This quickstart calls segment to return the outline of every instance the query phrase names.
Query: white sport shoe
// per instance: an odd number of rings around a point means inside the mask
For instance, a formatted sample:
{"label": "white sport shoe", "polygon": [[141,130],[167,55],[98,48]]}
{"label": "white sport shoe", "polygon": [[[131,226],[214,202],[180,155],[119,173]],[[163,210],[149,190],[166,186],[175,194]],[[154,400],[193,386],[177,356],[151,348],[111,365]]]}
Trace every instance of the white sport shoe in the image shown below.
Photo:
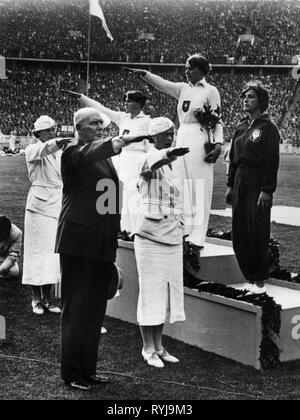
{"label": "white sport shoe", "polygon": [[101,327],[101,334],[106,334],[107,333],[107,329],[105,327]]}
{"label": "white sport shoe", "polygon": [[42,303],[40,302],[38,302],[32,301],[32,307],[33,313],[40,316],[44,315],[44,308]]}
{"label": "white sport shoe", "polygon": [[142,353],[142,355],[145,361],[147,361],[148,365],[158,368],[163,368],[164,366],[164,364],[156,352],[151,353],[147,353],[143,348]]}
{"label": "white sport shoe", "polygon": [[164,349],[165,350],[158,351],[156,352],[161,359],[166,362],[173,363],[179,363],[179,359],[171,355]]}

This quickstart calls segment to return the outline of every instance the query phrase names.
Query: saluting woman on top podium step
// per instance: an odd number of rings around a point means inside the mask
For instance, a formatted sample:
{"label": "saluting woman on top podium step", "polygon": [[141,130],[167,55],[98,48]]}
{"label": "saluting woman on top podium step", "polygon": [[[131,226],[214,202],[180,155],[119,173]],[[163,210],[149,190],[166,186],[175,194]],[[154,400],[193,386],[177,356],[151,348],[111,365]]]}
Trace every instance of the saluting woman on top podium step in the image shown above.
{"label": "saluting woman on top podium step", "polygon": [[177,136],[176,147],[189,147],[190,152],[176,162],[176,169],[185,183],[184,188],[184,199],[185,233],[189,236],[187,240],[200,247],[204,247],[212,201],[214,164],[220,155],[223,142],[223,126],[220,120],[212,130],[212,136],[215,147],[210,153],[206,155],[205,145],[209,140],[209,134],[207,129],[201,125],[195,115],[197,111],[202,110],[206,107],[212,111],[220,113],[221,105],[220,95],[216,87],[206,82],[205,77],[210,72],[210,65],[206,58],[199,54],[194,54],[187,59],[185,72],[188,83],[176,83],[168,81],[156,75],[144,70],[127,68],[127,70],[142,77],[146,81],[159,90],[177,99],[178,103],[178,114],[180,125]]}

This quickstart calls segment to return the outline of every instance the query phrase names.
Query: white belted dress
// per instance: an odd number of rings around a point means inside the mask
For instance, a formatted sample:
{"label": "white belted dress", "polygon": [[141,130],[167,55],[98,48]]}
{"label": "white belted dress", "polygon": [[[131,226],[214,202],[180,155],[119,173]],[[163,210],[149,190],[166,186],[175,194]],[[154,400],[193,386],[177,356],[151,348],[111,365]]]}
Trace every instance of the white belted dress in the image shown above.
{"label": "white belted dress", "polygon": [[180,189],[177,184],[179,180],[171,165],[171,161],[166,154],[167,149],[161,150],[154,149],[145,155],[140,164],[140,179],[138,187],[142,203],[138,219],[134,245],[139,281],[139,293],[137,313],[137,320],[140,325],[145,326],[161,325],[168,321],[172,323],[185,320],[184,303],[183,268],[183,237],[182,204]]}
{"label": "white belted dress", "polygon": [[27,147],[25,151],[26,160],[31,187],[27,198],[25,214],[24,243],[24,252],[23,275],[22,281],[23,285],[39,286],[59,283],[61,278],[60,271],[59,255],[54,253],[58,219],[60,213],[62,200],[62,182],[60,168],[61,152],[56,143],[55,139],[43,143],[40,141]]}
{"label": "white belted dress", "polygon": [[[203,79],[195,85],[188,83],[177,83],[171,82],[149,72],[147,72],[144,79],[159,90],[177,99],[178,103],[177,109],[180,126],[177,134],[176,147],[190,147],[190,153],[186,154],[182,159],[178,159],[174,165],[180,176],[183,182],[183,192],[184,212],[185,234],[189,235],[188,240],[199,246],[204,246],[209,220],[209,216],[211,208],[213,188],[213,179],[214,165],[204,162],[205,154],[204,145],[208,140],[208,133],[200,124],[194,115],[194,112],[205,105],[210,105],[214,111],[221,106],[220,96],[216,87],[208,83]],[[220,122],[213,131],[214,143],[223,143],[223,127]]]}

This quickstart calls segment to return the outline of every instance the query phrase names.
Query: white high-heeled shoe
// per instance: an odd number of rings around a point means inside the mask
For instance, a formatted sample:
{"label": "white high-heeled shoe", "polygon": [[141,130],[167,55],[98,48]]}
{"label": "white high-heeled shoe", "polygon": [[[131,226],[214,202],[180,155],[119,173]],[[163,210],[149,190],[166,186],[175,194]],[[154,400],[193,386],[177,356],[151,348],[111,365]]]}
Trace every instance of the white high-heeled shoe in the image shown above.
{"label": "white high-heeled shoe", "polygon": [[147,353],[143,347],[142,351],[142,355],[144,359],[148,364],[149,365],[158,368],[163,368],[164,366],[163,362],[161,360],[156,352],[151,353]]}
{"label": "white high-heeled shoe", "polygon": [[169,354],[166,350],[167,349],[162,349],[164,350],[158,351],[156,352],[161,359],[166,362],[173,363],[179,363],[179,359]]}

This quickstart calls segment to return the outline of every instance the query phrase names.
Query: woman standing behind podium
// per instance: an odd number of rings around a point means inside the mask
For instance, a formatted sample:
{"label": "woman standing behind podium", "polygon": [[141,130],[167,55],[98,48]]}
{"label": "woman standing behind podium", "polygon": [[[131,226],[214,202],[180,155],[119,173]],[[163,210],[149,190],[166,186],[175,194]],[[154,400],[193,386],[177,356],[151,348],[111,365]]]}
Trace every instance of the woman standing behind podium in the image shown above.
{"label": "woman standing behind podium", "polygon": [[201,247],[204,246],[207,231],[212,200],[213,182],[213,165],[219,157],[223,140],[223,127],[221,122],[217,123],[212,132],[214,140],[215,149],[206,156],[205,145],[208,141],[208,131],[200,125],[194,113],[205,106],[210,106],[212,111],[220,113],[221,101],[217,88],[206,82],[205,77],[210,72],[210,64],[202,55],[196,54],[189,57],[186,63],[186,75],[188,83],[173,83],[145,70],[127,68],[127,70],[142,77],[146,81],[159,90],[179,100],[177,109],[180,125],[177,136],[176,147],[190,147],[190,153],[179,159],[174,165],[180,175],[181,179],[185,181],[184,196],[185,233],[190,235],[187,240]]}
{"label": "woman standing behind podium", "polygon": [[[139,206],[139,197],[136,191],[136,184],[138,180],[138,169],[137,164],[141,156],[149,150],[150,146],[147,139],[142,142],[129,145],[122,151],[121,155],[112,159],[118,173],[119,177],[123,184],[123,197],[121,223],[121,229],[130,233],[134,233],[137,213]],[[119,135],[125,135],[136,136],[142,133],[147,133],[150,121],[150,117],[144,114],[143,110],[146,104],[147,96],[143,93],[139,91],[128,91],[124,97],[126,112],[116,111],[106,107],[101,103],[83,95],[79,97],[81,105],[92,107],[107,115],[109,119],[119,127]]]}

